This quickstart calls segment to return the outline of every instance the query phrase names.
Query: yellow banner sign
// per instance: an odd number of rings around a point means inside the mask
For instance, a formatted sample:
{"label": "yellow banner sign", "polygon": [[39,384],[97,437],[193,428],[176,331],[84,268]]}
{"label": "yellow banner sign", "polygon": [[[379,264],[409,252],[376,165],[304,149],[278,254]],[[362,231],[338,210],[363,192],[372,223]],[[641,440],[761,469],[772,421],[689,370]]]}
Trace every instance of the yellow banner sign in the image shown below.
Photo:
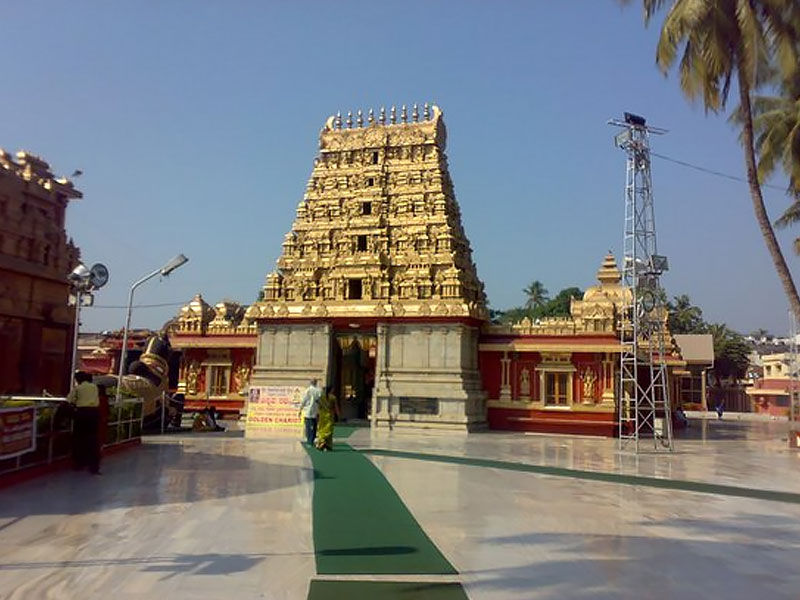
{"label": "yellow banner sign", "polygon": [[300,387],[282,386],[261,386],[249,388],[249,392],[245,431],[246,437],[302,437],[303,428],[302,419],[299,415],[299,409],[302,398],[303,391]]}

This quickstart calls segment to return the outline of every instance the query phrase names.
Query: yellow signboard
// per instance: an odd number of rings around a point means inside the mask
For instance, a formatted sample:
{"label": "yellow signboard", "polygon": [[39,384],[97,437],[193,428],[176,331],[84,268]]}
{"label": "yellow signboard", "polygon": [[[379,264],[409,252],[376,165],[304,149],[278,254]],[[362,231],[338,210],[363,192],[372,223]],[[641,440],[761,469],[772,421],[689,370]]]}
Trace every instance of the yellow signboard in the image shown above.
{"label": "yellow signboard", "polygon": [[299,415],[299,409],[302,398],[303,391],[300,387],[284,386],[250,386],[245,429],[245,437],[292,437],[301,438],[303,433],[302,419]]}

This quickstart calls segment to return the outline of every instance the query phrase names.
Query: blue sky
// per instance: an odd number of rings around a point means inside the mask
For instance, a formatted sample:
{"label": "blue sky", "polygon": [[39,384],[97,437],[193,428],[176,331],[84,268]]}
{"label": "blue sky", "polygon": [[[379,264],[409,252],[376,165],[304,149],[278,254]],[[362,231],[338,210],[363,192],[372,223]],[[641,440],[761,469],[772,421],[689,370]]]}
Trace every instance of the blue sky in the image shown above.
{"label": "blue sky", "polygon": [[[502,2],[217,2],[204,1],[98,2],[7,3],[0,27],[6,52],[3,70],[4,119],[0,119],[0,145],[10,152],[25,148],[44,157],[60,175],[83,169],[78,185],[85,197],[69,206],[67,227],[88,264],[105,262],[112,276],[83,317],[83,330],[121,328],[125,310],[105,307],[125,304],[130,283],[182,251],[191,261],[163,282],[156,279],[138,288],[136,304],[181,303],[199,292],[211,303],[228,298],[250,303],[275,263],[310,174],[323,121],[335,111],[432,101],[442,107],[448,130],[448,158],[466,231],[492,306],[500,309],[523,303],[522,287],[539,278],[553,294],[563,287],[591,285],[605,252],[621,250],[625,154],[614,148],[608,119],[632,110],[670,132],[653,140],[653,151],[734,175],[743,174],[743,160],[736,133],[722,116],[708,115],[682,98],[674,73],[665,79],[653,65],[657,28],[644,29],[638,4],[623,9],[613,0]],[[755,222],[747,186],[654,159],[653,174],[659,250],[670,257],[671,269],[664,282],[669,294],[687,293],[708,318],[746,332],[761,326],[779,334],[788,330],[788,306]],[[179,306],[135,309],[133,326],[159,327]],[[764,190],[771,216],[776,218],[788,203],[781,190]],[[778,234],[796,279],[798,259],[789,249],[796,230]]]}

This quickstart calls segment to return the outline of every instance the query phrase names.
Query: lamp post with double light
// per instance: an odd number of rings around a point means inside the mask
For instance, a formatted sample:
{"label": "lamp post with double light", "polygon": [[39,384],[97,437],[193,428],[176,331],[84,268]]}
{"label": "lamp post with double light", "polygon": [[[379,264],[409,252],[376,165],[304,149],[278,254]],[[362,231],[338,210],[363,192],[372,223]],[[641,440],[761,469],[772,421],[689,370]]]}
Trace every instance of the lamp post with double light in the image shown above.
{"label": "lamp post with double light", "polygon": [[93,302],[93,292],[107,283],[109,276],[108,269],[101,263],[94,264],[90,270],[84,264],[79,263],[73,270],[67,278],[73,293],[70,302],[74,297],[75,305],[75,311],[72,346],[72,352],[70,372],[70,390],[74,385],[74,378],[77,366],[77,360],[80,320],[80,312],[83,305],[91,306]]}

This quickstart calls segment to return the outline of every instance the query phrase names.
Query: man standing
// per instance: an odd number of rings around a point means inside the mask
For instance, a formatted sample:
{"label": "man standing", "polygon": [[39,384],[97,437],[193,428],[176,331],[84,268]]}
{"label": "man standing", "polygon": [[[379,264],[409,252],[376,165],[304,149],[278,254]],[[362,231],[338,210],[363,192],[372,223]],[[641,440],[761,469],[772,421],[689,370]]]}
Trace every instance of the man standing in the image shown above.
{"label": "man standing", "polygon": [[317,379],[312,379],[309,386],[305,392],[298,413],[304,417],[304,421],[306,442],[313,447],[316,436],[317,420],[319,409],[319,403],[321,398],[322,392],[321,388],[317,386]]}
{"label": "man standing", "polygon": [[100,458],[100,449],[99,426],[100,422],[99,395],[98,387],[93,383],[91,375],[81,371],[75,373],[76,384],[67,396],[67,401],[73,404],[75,408],[72,437],[73,447],[72,455],[73,461],[73,467],[77,470],[88,467],[92,474],[99,474]]}

